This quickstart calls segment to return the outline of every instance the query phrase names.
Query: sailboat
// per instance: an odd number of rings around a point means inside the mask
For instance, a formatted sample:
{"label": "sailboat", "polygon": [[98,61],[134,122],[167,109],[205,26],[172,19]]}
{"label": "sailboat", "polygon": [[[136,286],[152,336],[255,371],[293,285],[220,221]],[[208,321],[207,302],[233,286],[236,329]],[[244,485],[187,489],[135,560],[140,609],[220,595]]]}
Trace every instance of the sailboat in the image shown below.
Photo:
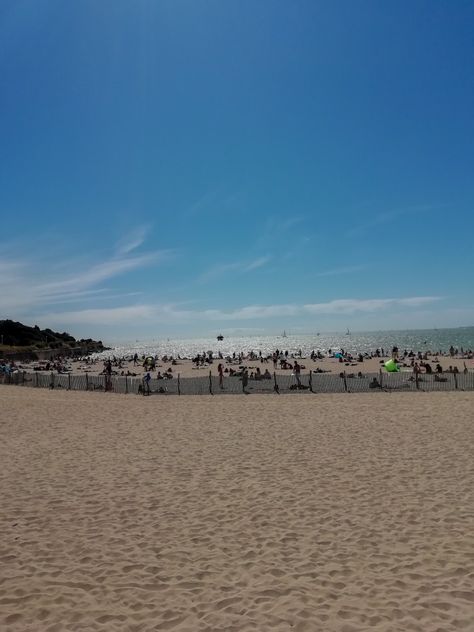
{"label": "sailboat", "polygon": [[351,333],[348,327],[347,330],[346,335],[351,335]]}
{"label": "sailboat", "polygon": [[282,334],[282,337],[285,338],[287,337],[286,331],[284,330]]}

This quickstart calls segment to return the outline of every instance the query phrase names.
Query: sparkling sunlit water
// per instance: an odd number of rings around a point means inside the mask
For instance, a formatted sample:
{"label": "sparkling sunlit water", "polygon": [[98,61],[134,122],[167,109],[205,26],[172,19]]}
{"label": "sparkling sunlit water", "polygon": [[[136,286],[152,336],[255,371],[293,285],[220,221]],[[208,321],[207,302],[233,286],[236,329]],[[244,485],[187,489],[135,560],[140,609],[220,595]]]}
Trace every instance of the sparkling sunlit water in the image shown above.
{"label": "sparkling sunlit water", "polygon": [[345,349],[350,352],[369,352],[381,347],[390,350],[396,344],[402,352],[405,349],[419,351],[431,350],[447,352],[451,345],[460,349],[474,349],[474,327],[462,327],[464,328],[417,330],[366,332],[351,332],[348,336],[345,332],[313,334],[288,334],[285,338],[281,335],[229,336],[218,342],[216,337],[185,339],[171,339],[137,340],[130,342],[110,345],[114,349],[97,355],[104,357],[114,354],[120,356],[137,353],[141,355],[171,355],[186,358],[194,357],[198,353],[212,351],[216,354],[220,350],[224,356],[237,352],[261,351],[263,355],[271,353],[276,349],[287,350],[291,353],[298,353],[301,348],[303,355],[308,355],[313,350],[319,350],[323,353],[333,350]]}

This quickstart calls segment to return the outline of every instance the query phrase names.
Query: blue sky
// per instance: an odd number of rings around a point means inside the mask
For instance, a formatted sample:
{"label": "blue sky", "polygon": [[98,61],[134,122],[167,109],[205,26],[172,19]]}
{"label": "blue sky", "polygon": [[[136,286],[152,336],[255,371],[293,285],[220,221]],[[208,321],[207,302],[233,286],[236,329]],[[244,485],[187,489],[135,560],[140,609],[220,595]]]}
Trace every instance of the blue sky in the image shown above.
{"label": "blue sky", "polygon": [[184,0],[127,2],[4,0],[0,5],[0,316],[107,340],[230,332],[276,333],[284,328],[299,332],[474,325],[473,275],[474,145],[474,3],[429,1],[263,1]]}

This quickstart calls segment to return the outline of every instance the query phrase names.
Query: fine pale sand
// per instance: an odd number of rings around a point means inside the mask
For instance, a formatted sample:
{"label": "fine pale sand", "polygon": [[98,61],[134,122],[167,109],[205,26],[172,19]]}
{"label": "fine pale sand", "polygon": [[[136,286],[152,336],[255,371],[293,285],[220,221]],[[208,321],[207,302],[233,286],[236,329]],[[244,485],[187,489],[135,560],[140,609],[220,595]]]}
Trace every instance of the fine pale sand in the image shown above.
{"label": "fine pale sand", "polygon": [[309,631],[313,632],[400,631],[443,632],[474,629],[474,393],[255,396],[142,398],[109,394],[47,391],[4,386],[0,388],[0,495],[0,628],[2,632],[133,631]]}

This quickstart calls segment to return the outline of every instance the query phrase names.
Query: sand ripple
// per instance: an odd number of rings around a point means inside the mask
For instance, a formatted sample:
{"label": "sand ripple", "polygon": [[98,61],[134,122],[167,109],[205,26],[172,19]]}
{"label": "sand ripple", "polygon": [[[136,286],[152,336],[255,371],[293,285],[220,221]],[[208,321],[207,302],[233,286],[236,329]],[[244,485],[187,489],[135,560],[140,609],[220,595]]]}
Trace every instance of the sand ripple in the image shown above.
{"label": "sand ripple", "polygon": [[1,387],[1,399],[0,629],[5,632],[126,631],[232,631],[445,632],[474,629],[474,435],[472,414],[474,394],[465,393],[317,396],[188,397],[161,400],[89,393],[63,393]]}

